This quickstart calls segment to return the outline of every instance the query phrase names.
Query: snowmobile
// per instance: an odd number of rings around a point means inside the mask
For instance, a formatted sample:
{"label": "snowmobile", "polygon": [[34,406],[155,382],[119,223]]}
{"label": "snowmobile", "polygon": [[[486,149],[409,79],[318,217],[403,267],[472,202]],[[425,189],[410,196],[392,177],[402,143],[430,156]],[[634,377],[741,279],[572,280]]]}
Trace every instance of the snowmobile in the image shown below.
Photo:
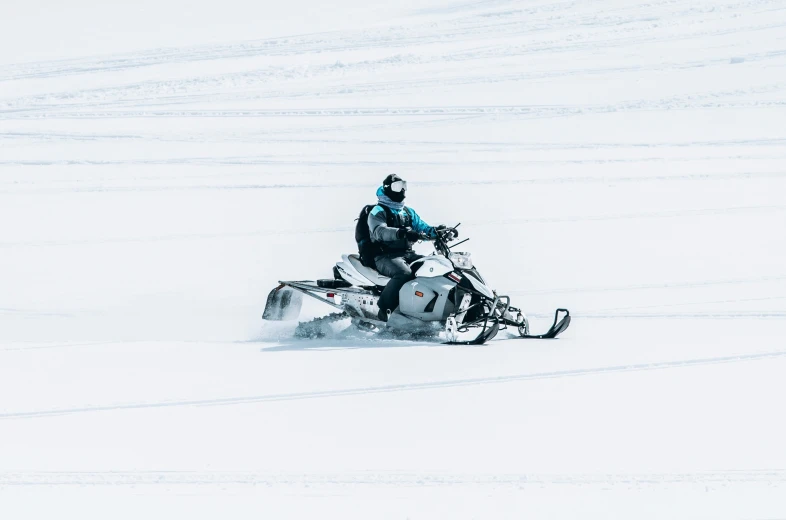
{"label": "snowmobile", "polygon": [[387,322],[378,319],[378,299],[389,279],[363,264],[358,254],[344,255],[333,269],[334,278],[311,281],[280,281],[278,286],[269,293],[262,319],[274,321],[296,320],[300,312],[304,294],[339,310],[327,316],[299,324],[295,335],[303,337],[320,337],[328,324],[349,318],[354,326],[365,331],[390,333],[395,337],[439,337],[444,334],[448,344],[481,345],[495,337],[499,331],[509,327],[517,329],[519,337],[529,339],[553,339],[568,328],[571,318],[568,309],[556,309],[553,326],[543,334],[531,336],[527,316],[519,309],[511,306],[509,297],[499,295],[488,287],[484,279],[473,264],[470,253],[452,251],[456,246],[465,243],[467,239],[450,246],[453,236],[451,227],[437,232],[433,238],[422,235],[420,239],[433,241],[435,252],[410,264],[415,278],[401,287],[399,307],[389,314]]}

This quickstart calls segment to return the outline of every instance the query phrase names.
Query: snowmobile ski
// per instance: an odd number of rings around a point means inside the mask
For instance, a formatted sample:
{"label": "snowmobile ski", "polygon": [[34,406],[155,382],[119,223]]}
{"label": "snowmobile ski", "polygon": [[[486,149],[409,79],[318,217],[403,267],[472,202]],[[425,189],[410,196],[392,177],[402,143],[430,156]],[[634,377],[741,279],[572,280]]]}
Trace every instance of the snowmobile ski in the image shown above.
{"label": "snowmobile ski", "polygon": [[444,344],[451,345],[458,345],[473,346],[482,345],[494,338],[498,333],[500,329],[500,325],[498,319],[488,320],[492,323],[486,325],[478,336],[471,340],[462,341],[458,339],[458,333],[461,330],[457,328],[451,328],[455,326],[455,318],[449,318],[446,327],[448,341]]}
{"label": "snowmobile ski", "polygon": [[[546,333],[539,335],[531,335],[520,327],[520,337],[523,339],[553,339],[566,330],[571,322],[571,317],[569,311],[566,309],[557,309],[555,313],[554,323]],[[565,314],[560,321],[560,312]]]}

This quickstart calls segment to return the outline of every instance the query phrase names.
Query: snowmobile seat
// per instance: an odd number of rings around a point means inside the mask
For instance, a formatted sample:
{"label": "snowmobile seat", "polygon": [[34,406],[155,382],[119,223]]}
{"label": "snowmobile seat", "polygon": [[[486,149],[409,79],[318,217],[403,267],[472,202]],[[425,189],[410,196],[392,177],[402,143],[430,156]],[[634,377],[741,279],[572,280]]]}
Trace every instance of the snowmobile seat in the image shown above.
{"label": "snowmobile seat", "polygon": [[342,279],[319,279],[316,281],[318,287],[330,289],[338,289],[352,287],[352,284]]}
{"label": "snowmobile seat", "polygon": [[350,254],[348,258],[353,268],[355,268],[359,273],[377,286],[382,287],[386,286],[390,279],[382,275],[375,270],[362,264],[359,254]]}

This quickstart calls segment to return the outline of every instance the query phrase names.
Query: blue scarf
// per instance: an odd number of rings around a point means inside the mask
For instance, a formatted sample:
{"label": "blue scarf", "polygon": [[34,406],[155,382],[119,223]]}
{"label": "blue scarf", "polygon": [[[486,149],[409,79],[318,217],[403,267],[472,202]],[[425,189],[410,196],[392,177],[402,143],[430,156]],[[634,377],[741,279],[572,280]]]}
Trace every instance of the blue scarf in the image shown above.
{"label": "blue scarf", "polygon": [[406,205],[402,202],[396,202],[392,200],[386,195],[384,193],[384,188],[380,187],[377,191],[376,195],[379,203],[397,211],[401,211]]}

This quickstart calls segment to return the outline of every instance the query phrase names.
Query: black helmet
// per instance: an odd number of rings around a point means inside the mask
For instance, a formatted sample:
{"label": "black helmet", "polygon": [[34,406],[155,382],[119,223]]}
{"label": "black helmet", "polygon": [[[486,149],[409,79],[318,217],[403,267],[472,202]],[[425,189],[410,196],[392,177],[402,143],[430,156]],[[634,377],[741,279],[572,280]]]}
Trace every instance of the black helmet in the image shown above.
{"label": "black helmet", "polygon": [[403,202],[406,196],[407,183],[396,174],[389,174],[382,183],[384,194],[389,198],[395,202]]}

